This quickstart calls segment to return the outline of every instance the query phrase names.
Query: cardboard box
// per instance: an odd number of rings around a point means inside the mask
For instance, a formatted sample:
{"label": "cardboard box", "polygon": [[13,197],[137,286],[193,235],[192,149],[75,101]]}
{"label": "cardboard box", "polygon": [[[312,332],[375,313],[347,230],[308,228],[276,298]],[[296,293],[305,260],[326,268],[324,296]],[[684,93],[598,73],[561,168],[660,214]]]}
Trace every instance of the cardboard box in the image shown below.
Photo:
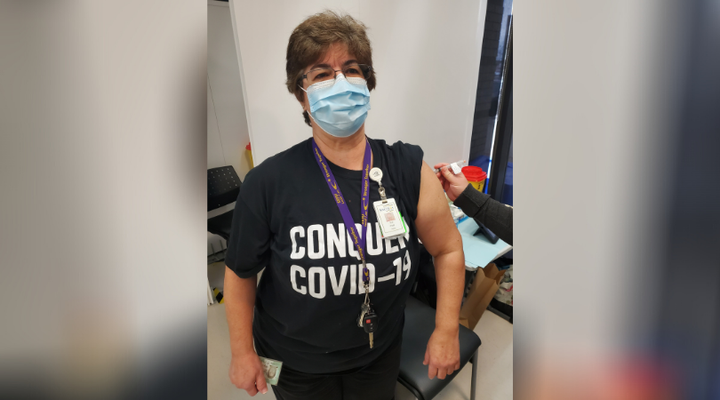
{"label": "cardboard box", "polygon": [[484,268],[479,268],[460,312],[460,324],[470,329],[474,329],[486,308],[487,308],[498,289],[505,271],[499,271],[497,267],[494,263],[490,263]]}

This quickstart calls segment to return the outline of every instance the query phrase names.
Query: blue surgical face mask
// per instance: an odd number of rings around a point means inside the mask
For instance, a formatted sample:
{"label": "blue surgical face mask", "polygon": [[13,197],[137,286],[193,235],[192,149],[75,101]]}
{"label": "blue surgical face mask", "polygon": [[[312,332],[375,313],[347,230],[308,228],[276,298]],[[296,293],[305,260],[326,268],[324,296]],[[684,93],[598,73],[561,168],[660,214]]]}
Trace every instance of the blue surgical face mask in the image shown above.
{"label": "blue surgical face mask", "polygon": [[361,78],[346,78],[343,74],[338,73],[335,80],[330,80],[310,85],[306,91],[308,96],[310,111],[313,120],[322,130],[335,137],[347,137],[357,132],[364,122],[367,116],[367,112],[370,108],[369,99],[369,92],[366,81]]}

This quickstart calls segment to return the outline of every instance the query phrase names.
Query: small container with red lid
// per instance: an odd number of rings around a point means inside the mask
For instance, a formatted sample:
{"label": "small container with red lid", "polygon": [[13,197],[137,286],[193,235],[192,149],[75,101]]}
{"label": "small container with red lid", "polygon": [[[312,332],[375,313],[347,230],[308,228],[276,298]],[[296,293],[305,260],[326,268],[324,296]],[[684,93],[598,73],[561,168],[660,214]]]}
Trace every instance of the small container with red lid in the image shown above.
{"label": "small container with red lid", "polygon": [[486,172],[482,170],[482,168],[475,166],[466,166],[461,169],[463,174],[471,185],[476,189],[481,192],[482,192],[484,188],[484,184],[487,177]]}

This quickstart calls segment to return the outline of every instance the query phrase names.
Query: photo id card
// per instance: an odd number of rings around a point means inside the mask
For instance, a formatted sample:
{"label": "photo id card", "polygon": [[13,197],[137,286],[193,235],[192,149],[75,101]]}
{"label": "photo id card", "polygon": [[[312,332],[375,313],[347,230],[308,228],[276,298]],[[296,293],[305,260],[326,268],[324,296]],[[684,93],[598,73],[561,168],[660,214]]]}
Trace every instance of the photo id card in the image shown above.
{"label": "photo id card", "polygon": [[373,203],[377,218],[380,225],[383,238],[390,238],[403,235],[406,233],[406,228],[398,208],[394,199],[390,198],[385,203],[381,200]]}
{"label": "photo id card", "polygon": [[272,359],[267,358],[260,356],[260,358],[263,368],[264,375],[265,379],[268,384],[277,386],[281,371],[283,362]]}

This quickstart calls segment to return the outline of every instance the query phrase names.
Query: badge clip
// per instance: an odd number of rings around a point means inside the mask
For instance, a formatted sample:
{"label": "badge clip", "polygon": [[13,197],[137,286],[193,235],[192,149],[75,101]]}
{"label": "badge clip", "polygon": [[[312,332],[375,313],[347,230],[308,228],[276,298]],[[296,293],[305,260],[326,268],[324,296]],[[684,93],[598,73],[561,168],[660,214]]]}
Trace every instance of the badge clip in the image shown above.
{"label": "badge clip", "polygon": [[381,169],[376,167],[375,167],[370,170],[369,178],[378,183],[379,187],[379,192],[381,199],[383,203],[387,203],[387,199],[385,189],[382,185],[382,180],[383,174]]}

